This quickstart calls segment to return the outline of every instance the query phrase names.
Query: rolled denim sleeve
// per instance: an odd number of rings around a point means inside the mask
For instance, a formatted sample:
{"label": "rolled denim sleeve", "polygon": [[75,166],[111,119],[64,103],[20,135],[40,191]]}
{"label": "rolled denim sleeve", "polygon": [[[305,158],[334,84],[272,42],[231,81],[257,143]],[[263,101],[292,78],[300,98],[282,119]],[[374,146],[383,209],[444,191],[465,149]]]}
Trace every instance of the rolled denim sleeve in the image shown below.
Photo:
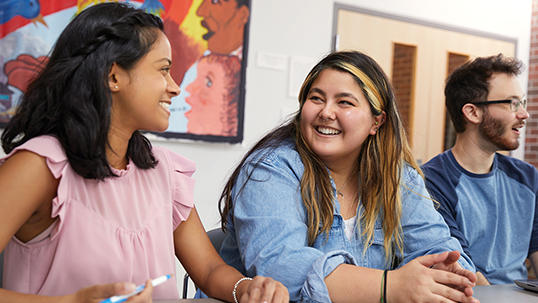
{"label": "rolled denim sleeve", "polygon": [[301,290],[301,295],[302,299],[309,298],[303,301],[312,302],[331,302],[328,292],[328,290],[324,282],[325,277],[341,264],[350,264],[357,265],[353,256],[347,252],[342,250],[336,251],[324,255],[317,259],[308,273],[306,281]]}
{"label": "rolled denim sleeve", "polygon": [[[315,248],[308,246],[306,216],[305,210],[301,200],[299,185],[303,170],[300,160],[289,158],[299,156],[289,150],[285,149],[289,154],[285,157],[270,155],[255,167],[251,163],[245,166],[234,188],[234,201],[233,220],[232,224],[235,231],[235,240],[244,269],[249,276],[261,275],[270,277],[284,284],[289,289],[291,301],[315,302],[330,302],[329,295],[324,280],[336,267],[343,263],[355,264],[353,257],[345,251],[334,251],[326,254]],[[249,175],[251,179],[244,184]],[[283,148],[278,148],[281,153]]]}
{"label": "rolled denim sleeve", "polygon": [[403,207],[401,220],[404,240],[404,258],[400,266],[418,257],[429,254],[435,254],[455,250],[460,251],[461,256],[458,262],[463,268],[475,272],[476,269],[472,261],[464,252],[458,240],[451,236],[449,228],[441,215],[436,211],[434,203],[427,192],[423,178],[413,169],[407,166],[403,177],[404,185],[402,195]]}

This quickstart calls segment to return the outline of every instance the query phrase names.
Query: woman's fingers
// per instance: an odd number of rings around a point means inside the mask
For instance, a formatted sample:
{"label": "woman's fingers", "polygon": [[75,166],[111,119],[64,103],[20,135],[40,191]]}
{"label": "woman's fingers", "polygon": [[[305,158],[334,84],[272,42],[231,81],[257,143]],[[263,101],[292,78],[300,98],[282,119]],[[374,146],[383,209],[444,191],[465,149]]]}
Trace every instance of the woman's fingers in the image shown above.
{"label": "woman's fingers", "polygon": [[430,255],[417,258],[400,268],[396,270],[388,272],[388,280],[387,291],[388,301],[397,302],[462,302],[467,303],[479,301],[471,297],[473,294],[472,288],[475,284],[468,278],[468,271],[458,269],[459,265],[441,269],[428,268],[433,264],[439,264],[441,263],[450,264],[455,262],[455,255],[446,254]]}
{"label": "woman's fingers", "polygon": [[[241,299],[240,303],[247,303],[245,302],[252,303],[261,302],[260,299],[262,292],[260,287],[253,287],[249,286],[249,287],[246,292]],[[251,285],[252,285],[253,282],[251,282]]]}
{"label": "woman's fingers", "polygon": [[432,291],[432,292],[443,297],[460,302],[477,302],[479,301],[471,297],[474,293],[472,289],[476,284],[465,275],[457,274],[451,272],[440,270],[435,270],[434,268],[432,277],[436,283],[436,287]]}
{"label": "woman's fingers", "polygon": [[461,288],[471,287],[475,286],[473,282],[466,276],[442,270],[438,270],[432,269],[434,271],[433,276],[434,280],[438,283],[444,284],[445,285],[449,285],[457,287],[463,287]]}
{"label": "woman's fingers", "polygon": [[445,261],[449,255],[449,253],[448,252],[444,252],[440,254],[432,254],[419,257],[418,257],[413,261],[416,261],[426,267],[431,267],[435,265],[439,264]]}
{"label": "woman's fingers", "polygon": [[456,263],[459,259],[461,255],[462,254],[458,251],[450,251],[446,259],[443,263],[445,263],[445,265],[449,266]]}
{"label": "woman's fingers", "polygon": [[278,303],[289,302],[289,295],[287,290],[281,283],[274,280],[270,278],[265,277],[257,276],[250,283],[246,293],[241,297],[241,303],[260,303],[258,302],[267,303],[273,302]]}
{"label": "woman's fingers", "polygon": [[100,297],[108,297],[116,295],[123,295],[131,293],[136,290],[136,286],[134,283],[120,282],[119,283],[107,284],[96,285],[92,287],[94,294]]}
{"label": "woman's fingers", "polygon": [[448,298],[451,302],[474,303],[479,303],[479,301],[471,296],[467,296],[465,293],[446,285],[438,284],[431,288],[432,293],[438,297],[438,302],[445,302]]}
{"label": "woman's fingers", "polygon": [[137,295],[134,296],[130,298],[127,302],[134,302],[132,303],[139,302],[147,302],[151,303],[152,301],[153,286],[152,285],[151,280],[147,280],[145,284],[145,286],[144,290]]}
{"label": "woman's fingers", "polygon": [[[111,284],[105,284],[92,286],[85,289],[84,294],[85,298],[91,298],[98,299],[97,302],[113,296],[124,295],[132,293],[136,288],[133,283],[115,283]],[[152,302],[153,287],[150,280],[146,280],[145,287],[140,293],[128,298],[127,302],[138,303],[145,303]]]}
{"label": "woman's fingers", "polygon": [[261,302],[274,302],[273,299],[275,292],[276,287],[276,283],[277,282],[272,279],[265,279],[263,282],[263,290],[261,298]]}
{"label": "woman's fingers", "polygon": [[76,292],[73,296],[75,302],[98,302],[113,296],[118,295],[123,295],[128,294],[134,291],[136,287],[134,283],[125,283],[121,282],[119,283],[103,284],[95,285],[83,288]]}
{"label": "woman's fingers", "polygon": [[[276,289],[275,288],[275,293],[273,296],[273,302],[277,303],[279,302],[283,303],[287,303],[290,301],[289,298],[289,294],[287,288],[285,288],[280,282],[276,282],[278,283]],[[278,286],[279,283],[281,287]]]}

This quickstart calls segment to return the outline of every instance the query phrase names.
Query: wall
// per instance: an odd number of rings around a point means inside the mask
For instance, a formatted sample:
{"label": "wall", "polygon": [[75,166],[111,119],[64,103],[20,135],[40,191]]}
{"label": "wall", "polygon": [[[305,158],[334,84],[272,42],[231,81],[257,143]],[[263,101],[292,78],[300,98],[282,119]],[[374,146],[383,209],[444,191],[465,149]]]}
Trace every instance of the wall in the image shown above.
{"label": "wall", "polygon": [[[527,110],[531,117],[535,117],[538,112],[538,0],[532,0],[532,33],[530,50],[529,67],[528,99],[528,103]],[[525,160],[538,168],[538,121],[534,119],[530,119],[526,125],[525,157]]]}
{"label": "wall", "polygon": [[[195,199],[200,216],[206,229],[218,227],[217,201],[225,179],[230,171],[249,147],[265,133],[278,124],[284,115],[298,108],[296,99],[289,96],[289,68],[282,70],[262,68],[256,65],[257,55],[261,52],[281,55],[290,62],[292,58],[310,58],[317,61],[332,49],[333,41],[333,0],[252,0],[246,91],[245,129],[243,145],[235,145],[152,141],[156,145],[162,145],[197,162]],[[494,33],[519,39],[517,57],[527,65],[529,60],[531,0],[510,1],[506,0],[384,0],[342,0],[338,3],[346,4],[422,20],[475,30]],[[528,74],[526,70],[521,77],[522,86],[527,87]],[[513,154],[522,157],[519,151]],[[178,271],[178,279],[183,276]]]}

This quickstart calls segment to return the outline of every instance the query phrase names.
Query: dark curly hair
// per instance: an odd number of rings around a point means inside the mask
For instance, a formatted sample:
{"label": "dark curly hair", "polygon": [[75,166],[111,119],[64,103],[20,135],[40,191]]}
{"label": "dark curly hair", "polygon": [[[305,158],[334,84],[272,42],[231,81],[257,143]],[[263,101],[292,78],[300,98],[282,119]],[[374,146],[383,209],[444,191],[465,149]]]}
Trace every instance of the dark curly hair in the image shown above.
{"label": "dark curly hair", "polygon": [[[106,150],[109,145],[108,136],[110,121],[112,98],[108,82],[108,74],[113,63],[128,71],[132,69],[149,51],[157,39],[159,31],[163,31],[162,19],[123,3],[105,3],[90,7],[77,15],[64,30],[58,39],[46,65],[35,79],[30,83],[14,116],[7,125],[1,138],[4,151],[8,153],[18,146],[37,136],[50,135],[57,137],[65,151],[70,164],[77,173],[85,178],[103,180],[114,175],[107,160]],[[137,167],[144,169],[154,168],[157,163],[152,151],[150,141],[136,130],[129,142],[127,155]]]}

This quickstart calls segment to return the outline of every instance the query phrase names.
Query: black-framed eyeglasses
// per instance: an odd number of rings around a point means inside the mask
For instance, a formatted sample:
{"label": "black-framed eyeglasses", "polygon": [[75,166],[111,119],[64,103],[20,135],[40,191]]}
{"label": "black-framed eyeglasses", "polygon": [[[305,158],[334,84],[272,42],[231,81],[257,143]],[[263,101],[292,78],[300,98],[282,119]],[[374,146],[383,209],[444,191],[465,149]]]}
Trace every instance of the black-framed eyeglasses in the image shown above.
{"label": "black-framed eyeglasses", "polygon": [[517,98],[511,98],[513,99],[502,100],[482,101],[471,102],[471,104],[486,104],[505,103],[509,103],[510,105],[510,110],[514,112],[517,112],[521,106],[525,109],[526,109],[527,101],[526,99],[520,100]]}

